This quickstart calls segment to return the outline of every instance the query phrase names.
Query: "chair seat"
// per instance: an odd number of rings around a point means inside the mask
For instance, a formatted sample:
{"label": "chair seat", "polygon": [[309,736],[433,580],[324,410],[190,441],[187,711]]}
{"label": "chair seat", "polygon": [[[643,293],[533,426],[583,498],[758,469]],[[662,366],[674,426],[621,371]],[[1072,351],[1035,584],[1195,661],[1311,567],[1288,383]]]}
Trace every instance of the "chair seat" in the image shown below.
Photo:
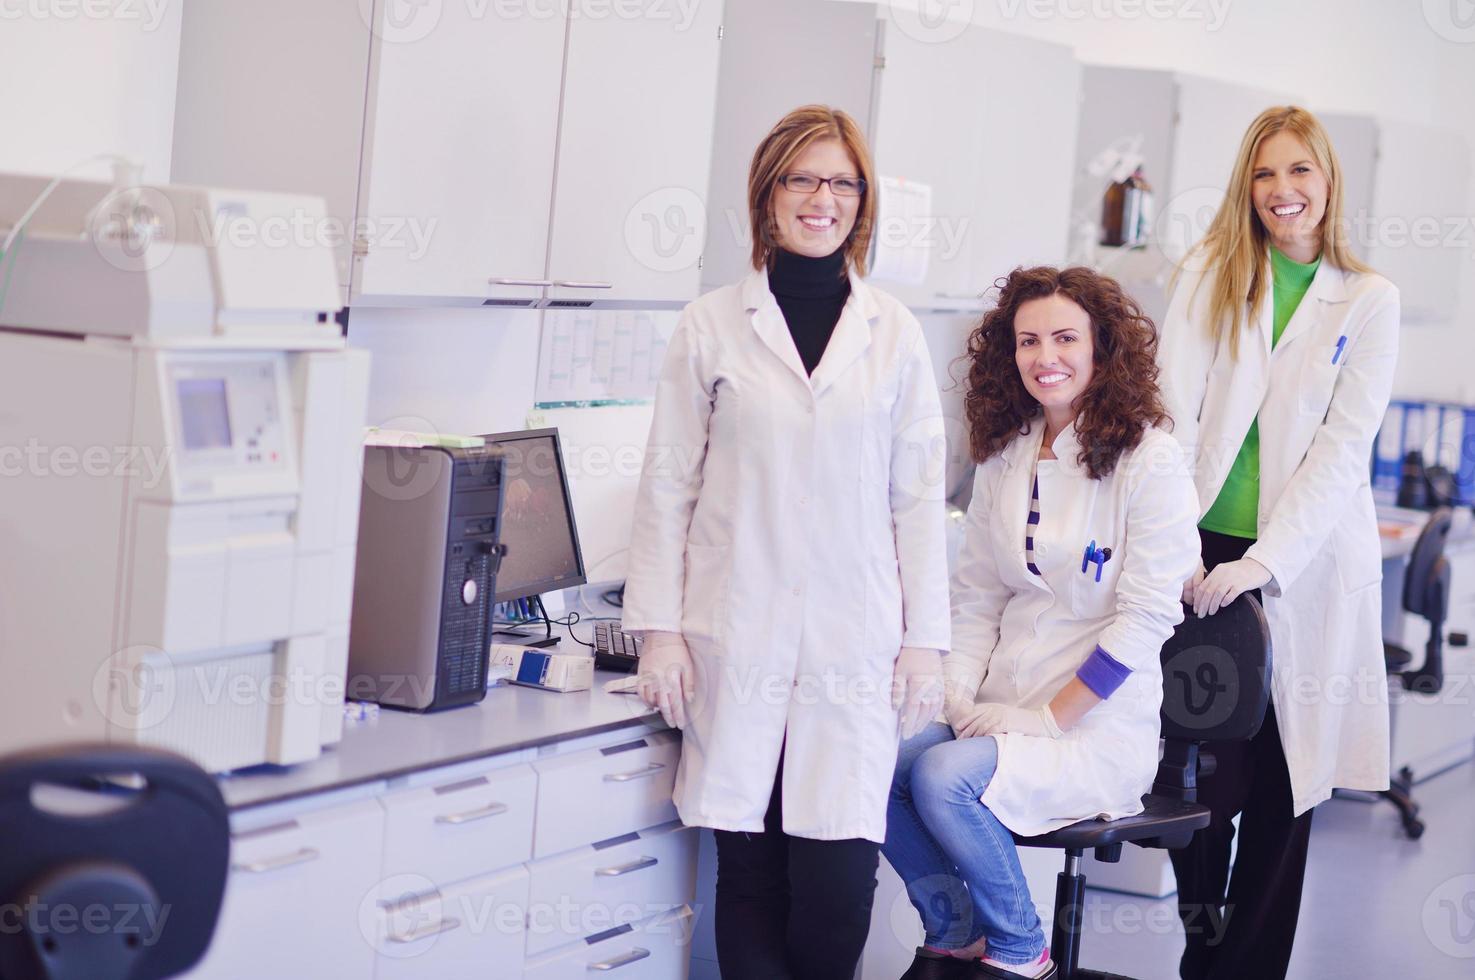
{"label": "chair seat", "polygon": [[1385,667],[1388,674],[1401,673],[1407,669],[1413,658],[1412,653],[1403,647],[1384,641],[1384,649]]}
{"label": "chair seat", "polygon": [[1030,837],[1013,835],[1017,845],[1029,847],[1069,849],[1085,849],[1191,832],[1206,827],[1210,821],[1210,810],[1203,805],[1163,796],[1149,794],[1142,797],[1144,811],[1139,814],[1114,820],[1091,819],[1080,821],[1046,834]]}

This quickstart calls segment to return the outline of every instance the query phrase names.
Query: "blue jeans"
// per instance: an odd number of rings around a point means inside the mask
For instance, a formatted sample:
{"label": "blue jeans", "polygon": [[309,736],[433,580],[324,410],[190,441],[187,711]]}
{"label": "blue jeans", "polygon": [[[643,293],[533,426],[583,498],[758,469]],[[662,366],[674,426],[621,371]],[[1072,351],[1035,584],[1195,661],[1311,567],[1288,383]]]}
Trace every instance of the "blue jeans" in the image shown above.
{"label": "blue jeans", "polygon": [[1044,948],[1044,937],[1010,833],[979,799],[997,771],[998,743],[988,736],[956,740],[949,726],[935,722],[901,745],[889,800],[887,834],[881,850],[903,880],[926,931],[926,945],[940,950],[961,949],[986,936],[989,956],[1004,963],[1019,964],[1036,961]]}

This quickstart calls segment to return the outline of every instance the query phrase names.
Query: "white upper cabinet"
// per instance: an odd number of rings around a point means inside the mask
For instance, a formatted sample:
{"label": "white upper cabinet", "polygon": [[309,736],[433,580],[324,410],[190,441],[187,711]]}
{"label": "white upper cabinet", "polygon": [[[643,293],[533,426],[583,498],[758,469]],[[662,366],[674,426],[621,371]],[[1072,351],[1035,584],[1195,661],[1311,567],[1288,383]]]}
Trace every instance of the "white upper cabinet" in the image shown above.
{"label": "white upper cabinet", "polygon": [[[540,15],[538,5],[445,3],[416,8],[395,2],[377,4],[358,202],[360,239],[355,246],[354,302],[370,297],[415,296],[538,298],[544,277],[567,19],[554,8]],[[405,21],[387,20],[401,6],[411,12]],[[439,12],[420,25],[418,10]]]}
{"label": "white upper cabinet", "polygon": [[697,296],[705,230],[706,196],[711,155],[723,5],[719,0],[637,5],[641,16],[623,16],[606,0],[576,0],[569,28],[548,274],[555,284],[548,296],[557,301],[680,305]]}
{"label": "white upper cabinet", "polygon": [[386,0],[192,0],[183,20],[174,170],[176,181],[315,193],[328,201],[329,227],[316,230],[339,240],[339,273],[348,305],[540,305],[546,302],[645,307],[678,306],[697,296],[713,128],[722,2],[614,4],[604,0],[519,3]]}

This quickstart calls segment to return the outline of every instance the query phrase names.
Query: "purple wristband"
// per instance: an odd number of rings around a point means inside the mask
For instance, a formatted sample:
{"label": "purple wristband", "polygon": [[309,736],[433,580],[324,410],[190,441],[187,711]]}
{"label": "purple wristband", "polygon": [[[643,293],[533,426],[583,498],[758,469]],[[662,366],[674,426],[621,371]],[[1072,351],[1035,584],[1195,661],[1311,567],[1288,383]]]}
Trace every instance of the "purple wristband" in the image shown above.
{"label": "purple wristband", "polygon": [[1076,672],[1076,676],[1101,699],[1109,698],[1127,679],[1132,673],[1131,669],[1124,666],[1098,645],[1094,651]]}

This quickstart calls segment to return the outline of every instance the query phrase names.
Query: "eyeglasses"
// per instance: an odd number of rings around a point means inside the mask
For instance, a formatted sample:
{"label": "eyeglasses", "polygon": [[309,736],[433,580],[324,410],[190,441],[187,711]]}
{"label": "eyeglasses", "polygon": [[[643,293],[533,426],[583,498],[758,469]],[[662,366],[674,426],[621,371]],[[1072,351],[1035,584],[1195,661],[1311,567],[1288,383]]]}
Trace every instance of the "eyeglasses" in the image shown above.
{"label": "eyeglasses", "polygon": [[863,193],[867,185],[865,180],[857,177],[848,177],[820,178],[814,175],[799,173],[792,173],[779,176],[778,181],[788,191],[807,194],[817,191],[821,185],[828,184],[832,193],[837,196],[854,197]]}

